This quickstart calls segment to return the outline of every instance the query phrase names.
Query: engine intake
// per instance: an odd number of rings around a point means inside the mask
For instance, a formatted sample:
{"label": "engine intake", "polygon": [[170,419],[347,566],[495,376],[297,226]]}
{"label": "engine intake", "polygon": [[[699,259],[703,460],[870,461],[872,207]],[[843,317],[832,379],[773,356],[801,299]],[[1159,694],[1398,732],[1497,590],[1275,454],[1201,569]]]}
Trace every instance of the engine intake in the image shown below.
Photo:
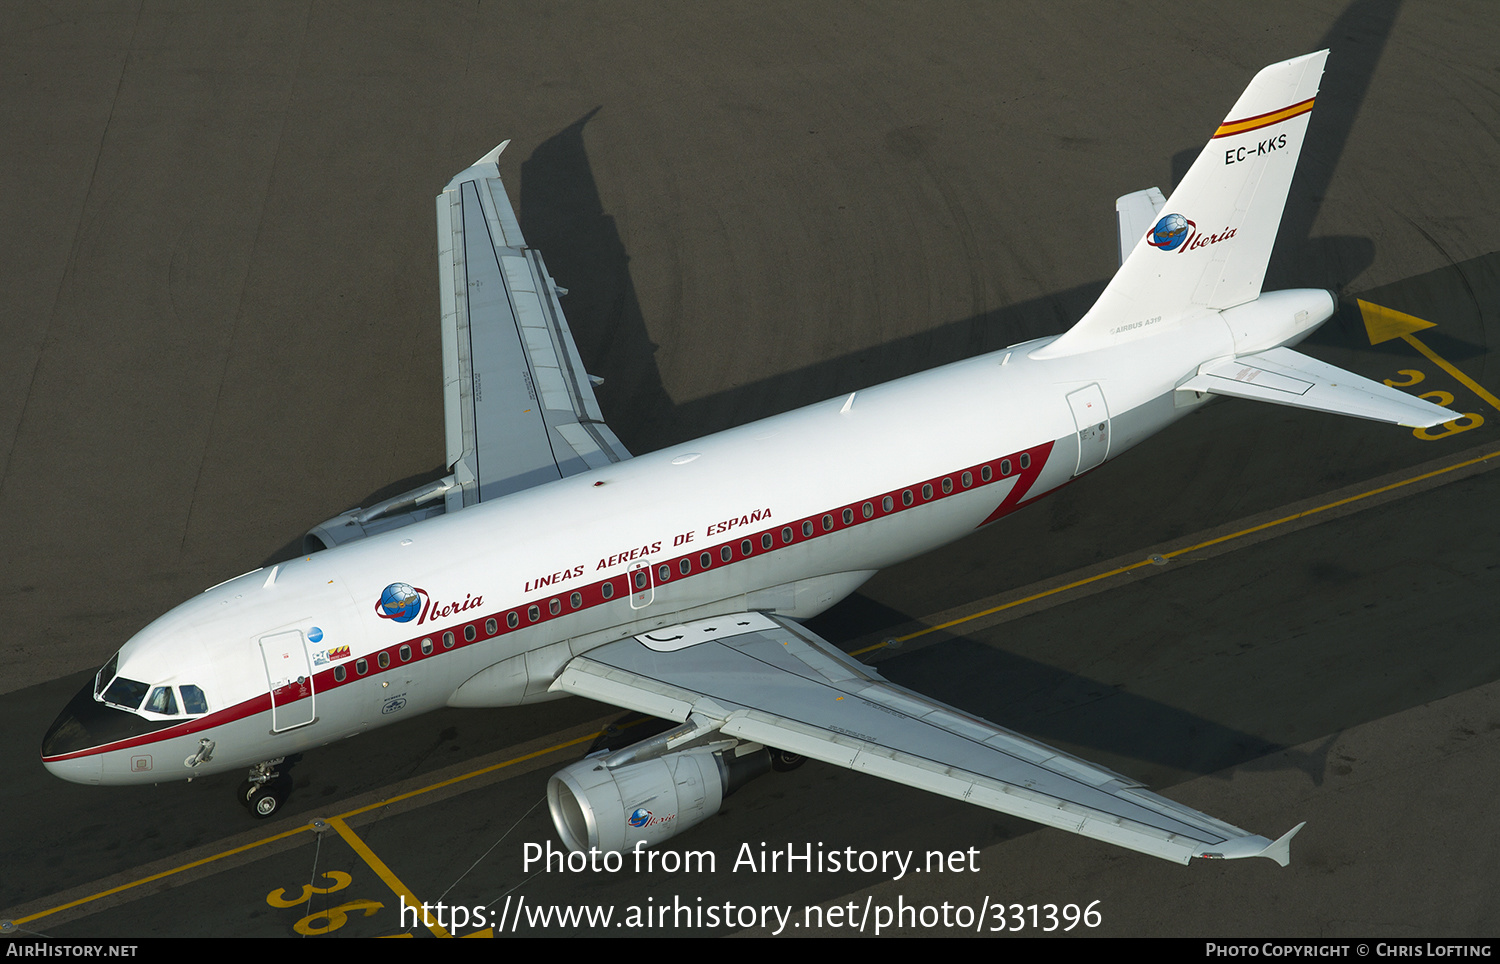
{"label": "engine intake", "polygon": [[554,824],[564,844],[574,851],[628,851],[639,845],[654,846],[694,826],[718,812],[724,798],[752,778],[771,769],[770,753],[761,746],[750,752],[739,752],[740,746],[718,744],[668,753],[649,759],[610,767],[609,760],[628,756],[629,749],[610,756],[585,759],[558,772],[549,780],[547,796]]}

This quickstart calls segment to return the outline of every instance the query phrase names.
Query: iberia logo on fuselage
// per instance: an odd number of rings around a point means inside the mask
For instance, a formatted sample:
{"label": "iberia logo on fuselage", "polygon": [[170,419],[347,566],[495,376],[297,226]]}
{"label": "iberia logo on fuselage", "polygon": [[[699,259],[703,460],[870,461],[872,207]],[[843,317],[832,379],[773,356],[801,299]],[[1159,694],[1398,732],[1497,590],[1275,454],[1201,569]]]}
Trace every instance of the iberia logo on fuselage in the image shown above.
{"label": "iberia logo on fuselage", "polygon": [[1224,241],[1235,236],[1237,229],[1226,227],[1222,232],[1215,234],[1200,233],[1195,222],[1179,214],[1164,215],[1151,229],[1146,238],[1147,244],[1164,252],[1176,251],[1182,253]]}
{"label": "iberia logo on fuselage", "polygon": [[406,623],[415,620],[420,624],[454,615],[483,605],[483,597],[467,594],[462,602],[444,603],[432,600],[426,590],[403,583],[391,583],[383,590],[374,607],[377,616],[400,623]]}

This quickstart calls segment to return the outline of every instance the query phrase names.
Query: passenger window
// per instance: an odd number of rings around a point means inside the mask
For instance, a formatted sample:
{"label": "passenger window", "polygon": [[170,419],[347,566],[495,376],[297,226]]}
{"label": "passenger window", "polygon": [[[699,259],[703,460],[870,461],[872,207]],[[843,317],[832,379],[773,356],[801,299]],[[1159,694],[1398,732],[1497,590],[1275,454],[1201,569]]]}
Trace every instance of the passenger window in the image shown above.
{"label": "passenger window", "polygon": [[378,654],[377,659],[378,666],[383,669],[388,667],[390,663],[390,656],[388,652],[383,651]]}
{"label": "passenger window", "polygon": [[1024,470],[1030,468],[1031,460],[1029,453],[1022,453],[1019,458],[1019,464],[1021,469]]}
{"label": "passenger window", "polygon": [[721,561],[727,563],[731,561],[733,556],[733,550],[731,546],[727,545],[721,547],[720,553]]}
{"label": "passenger window", "polygon": [[833,518],[831,514],[825,514],[822,519],[822,527],[825,532],[830,531],[833,527]]}
{"label": "passenger window", "polygon": [[791,527],[784,527],[781,532],[781,540],[783,544],[789,544],[793,541],[794,535],[793,531]]}
{"label": "passenger window", "polygon": [[681,574],[686,575],[690,574],[691,570],[691,560],[688,558],[683,558],[679,564],[679,570]]}
{"label": "passenger window", "polygon": [[582,600],[581,593],[574,591],[570,596],[570,602],[571,608],[576,609],[580,608],[582,605]]}
{"label": "passenger window", "polygon": [[813,524],[810,520],[802,522],[802,532],[804,537],[811,537],[813,534]]}
{"label": "passenger window", "polygon": [[528,607],[527,615],[530,622],[536,622],[540,617],[540,610],[538,605],[532,605]]}
{"label": "passenger window", "polygon": [[487,636],[492,636],[496,634],[498,630],[498,623],[496,619],[492,617],[486,619],[485,626],[485,631]]}
{"label": "passenger window", "polygon": [[357,675],[363,676],[368,672],[368,664],[365,658],[361,658],[356,661],[355,667]]}
{"label": "passenger window", "polygon": [[601,586],[601,592],[603,599],[607,600],[611,599],[614,594],[614,587],[612,581],[606,581]]}
{"label": "passenger window", "polygon": [[752,554],[753,548],[751,540],[746,539],[741,542],[741,556],[747,556]]}
{"label": "passenger window", "polygon": [[854,515],[852,508],[846,508],[842,510],[843,524],[847,526],[853,523]]}
{"label": "passenger window", "polygon": [[514,630],[519,624],[520,620],[519,613],[515,611],[512,611],[507,614],[507,627]]}
{"label": "passenger window", "polygon": [[[346,678],[347,674],[344,666],[341,665],[334,668],[334,678],[336,682],[343,682]],[[184,702],[187,699],[186,694],[184,694]]]}
{"label": "passenger window", "polygon": [[769,550],[773,548],[773,538],[772,534],[768,532],[763,534],[761,539],[762,550]]}
{"label": "passenger window", "polygon": [[1000,464],[1001,476],[1007,476],[1011,474],[1012,468],[1011,462],[1007,459],[1003,459]]}
{"label": "passenger window", "polygon": [[967,471],[962,473],[960,480],[961,484],[965,489],[972,485],[973,479],[972,474]]}
{"label": "passenger window", "polygon": [[711,553],[705,551],[700,554],[699,564],[701,569],[706,569],[710,567],[712,559]]}
{"label": "passenger window", "polygon": [[951,478],[945,477],[941,483],[942,492],[945,494],[950,494],[953,489],[953,483]]}
{"label": "passenger window", "polygon": [[432,639],[429,637],[423,639],[421,642],[421,651],[424,656],[432,653],[434,648]]}
{"label": "passenger window", "polygon": [[408,644],[402,644],[399,649],[399,655],[402,662],[409,661],[413,652]]}
{"label": "passenger window", "polygon": [[561,613],[561,600],[557,598],[554,598],[549,601],[549,610],[550,614],[555,616]]}
{"label": "passenger window", "polygon": [[647,587],[648,573],[646,569],[639,569],[634,572],[633,577],[634,585],[637,590],[643,590]]}
{"label": "passenger window", "polygon": [[444,631],[442,638],[442,642],[445,649],[451,649],[455,644],[455,639],[454,634],[450,631]]}
{"label": "passenger window", "polygon": [[894,499],[890,496],[885,496],[882,500],[882,511],[888,513],[892,511],[894,507]]}
{"label": "passenger window", "polygon": [[987,483],[992,480],[993,474],[990,465],[986,465],[981,468],[980,476],[982,481]]}
{"label": "passenger window", "polygon": [[463,630],[466,642],[473,642],[477,636],[477,627],[473,624],[467,624]]}
{"label": "passenger window", "polygon": [[902,494],[902,499],[903,505],[908,507],[912,505],[914,500],[913,493],[909,490],[904,490]]}
{"label": "passenger window", "polygon": [[933,496],[933,489],[931,484],[924,484],[921,491],[923,500],[930,500]]}

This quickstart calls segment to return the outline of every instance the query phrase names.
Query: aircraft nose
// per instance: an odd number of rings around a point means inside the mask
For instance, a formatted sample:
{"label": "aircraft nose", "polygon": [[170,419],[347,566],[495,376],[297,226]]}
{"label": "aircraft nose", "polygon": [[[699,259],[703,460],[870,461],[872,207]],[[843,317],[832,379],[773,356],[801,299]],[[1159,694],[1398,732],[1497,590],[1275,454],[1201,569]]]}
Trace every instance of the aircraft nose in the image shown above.
{"label": "aircraft nose", "polygon": [[56,776],[73,782],[97,784],[101,782],[104,755],[102,750],[110,744],[149,732],[171,724],[149,722],[134,714],[95,701],[90,678],[58,715],[43,737],[41,752],[43,765]]}
{"label": "aircraft nose", "polygon": [[102,768],[101,754],[73,755],[97,745],[85,720],[93,703],[92,680],[89,680],[56,717],[44,736],[41,748],[42,762],[48,771],[61,778],[73,782],[97,784],[100,780]]}
{"label": "aircraft nose", "polygon": [[102,778],[103,753],[89,753],[75,757],[57,758],[43,757],[43,764],[53,775],[70,782],[96,785],[100,783]]}

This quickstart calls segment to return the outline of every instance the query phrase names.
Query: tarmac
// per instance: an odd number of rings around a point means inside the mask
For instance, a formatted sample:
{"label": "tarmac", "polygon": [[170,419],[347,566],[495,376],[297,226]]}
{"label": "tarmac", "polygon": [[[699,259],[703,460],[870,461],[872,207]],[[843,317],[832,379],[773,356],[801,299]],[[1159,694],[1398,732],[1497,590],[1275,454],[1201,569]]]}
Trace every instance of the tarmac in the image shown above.
{"label": "tarmac", "polygon": [[[1488,938],[1500,937],[1495,800],[1500,747],[1494,600],[1500,598],[1499,360],[1488,347],[1500,334],[1500,22],[1487,2],[928,4],[333,4],[290,1],[237,6],[137,2],[9,5],[0,10],[0,117],[9,136],[0,173],[0,556],[14,602],[0,644],[0,807],[0,915],[24,934],[88,937],[428,934],[398,910],[409,897],[507,914],[521,907],[674,908],[658,927],[553,921],[516,928],[530,934],[777,933],[775,914],[706,925],[678,907],[786,908],[805,934],[872,933],[878,907],[968,907],[931,926],[919,911],[883,932],[1209,937]],[[639,453],[1067,327],[1091,305],[1117,265],[1113,199],[1152,184],[1169,192],[1256,70],[1323,46],[1332,50],[1265,288],[1334,288],[1343,308],[1303,349],[1361,374],[1444,396],[1468,421],[1426,433],[1232,400],[1217,402],[1044,501],[956,545],[882,573],[813,627],[901,683],[1135,777],[1173,799],[1273,837],[1306,820],[1287,869],[1258,860],[1176,866],[816,763],[754,782],[662,852],[715,854],[715,868],[537,871],[525,847],[557,842],[539,801],[546,780],[619,713],[581,699],[511,710],[439,712],[305,757],[284,819],[256,825],[230,800],[230,778],[147,788],[85,788],[54,780],[37,761],[41,734],[81,681],[147,622],[211,584],[295,553],[308,527],[443,473],[434,197],[453,174],[508,137],[500,166],[529,242],[544,253],[612,430]],[[736,868],[743,848],[966,856],[921,874]],[[1372,345],[1355,299],[1418,316],[1437,326]]]}

